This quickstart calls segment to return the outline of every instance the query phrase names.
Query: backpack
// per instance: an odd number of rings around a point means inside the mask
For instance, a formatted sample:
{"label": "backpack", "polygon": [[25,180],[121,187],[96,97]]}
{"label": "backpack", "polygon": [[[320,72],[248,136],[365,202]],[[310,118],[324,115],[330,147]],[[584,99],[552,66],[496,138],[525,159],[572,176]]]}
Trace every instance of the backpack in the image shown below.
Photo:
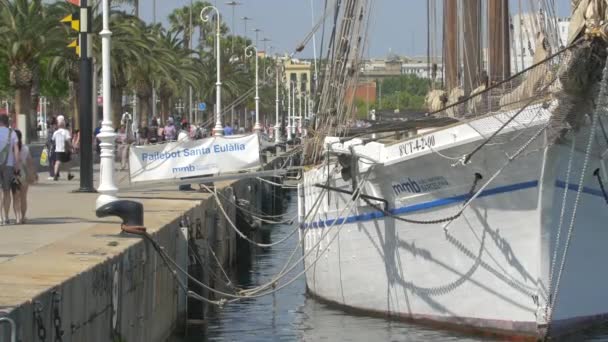
{"label": "backpack", "polygon": [[0,165],[2,166],[6,166],[10,152],[11,138],[13,132],[12,128],[8,128],[9,132],[7,138],[6,145],[0,151]]}

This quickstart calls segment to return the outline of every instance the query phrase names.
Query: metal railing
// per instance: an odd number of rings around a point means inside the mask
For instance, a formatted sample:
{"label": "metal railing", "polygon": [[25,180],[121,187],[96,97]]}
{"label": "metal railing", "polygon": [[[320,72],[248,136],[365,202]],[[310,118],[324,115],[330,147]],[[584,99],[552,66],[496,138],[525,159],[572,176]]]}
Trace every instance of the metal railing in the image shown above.
{"label": "metal railing", "polygon": [[12,319],[8,317],[0,317],[0,324],[4,322],[7,322],[10,326],[10,342],[16,342],[16,324],[13,319]]}

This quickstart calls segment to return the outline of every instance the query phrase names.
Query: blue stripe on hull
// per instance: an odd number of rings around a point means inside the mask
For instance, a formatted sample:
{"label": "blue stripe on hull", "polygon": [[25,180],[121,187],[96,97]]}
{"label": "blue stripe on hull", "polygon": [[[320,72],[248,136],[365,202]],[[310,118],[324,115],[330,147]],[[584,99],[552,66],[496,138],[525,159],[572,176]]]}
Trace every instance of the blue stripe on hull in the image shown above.
{"label": "blue stripe on hull", "polygon": [[[588,194],[595,196],[602,197],[603,199],[603,193],[599,190],[587,187],[583,187],[583,188],[582,192]],[[568,190],[574,191],[578,191],[579,189],[579,185],[570,183],[568,185]],[[566,184],[564,181],[558,180],[557,180],[555,185],[559,188],[565,188]]]}
{"label": "blue stripe on hull", "polygon": [[[389,212],[394,215],[401,215],[434,208],[444,206],[465,202],[470,196],[469,194],[465,194],[456,196],[438,199],[432,201],[415,204],[398,208],[392,209]],[[349,223],[369,221],[385,217],[386,215],[380,211],[374,211],[367,213],[335,219],[323,220],[303,225],[302,228],[322,228],[329,225],[336,224],[341,224],[345,221]],[[537,180],[503,186],[485,190],[477,197],[479,198],[501,194],[526,189],[538,187],[538,180]],[[589,194],[595,196],[603,197],[601,191],[593,188],[583,187],[583,193]],[[555,186],[563,189],[567,184],[563,181],[557,180]],[[569,183],[568,189],[574,191],[578,191],[578,185]]]}
{"label": "blue stripe on hull", "polygon": [[[459,195],[411,205],[389,210],[392,215],[400,215],[434,208],[464,202],[471,196],[468,194],[462,194],[464,195]],[[349,223],[368,221],[384,217],[387,215],[380,211],[375,211],[358,215],[350,216],[343,218],[324,220],[303,225],[303,228],[322,228],[325,226],[335,224],[341,224],[345,221]],[[493,188],[493,189],[484,190],[478,197],[479,198],[536,187],[539,185],[537,180],[525,182]]]}

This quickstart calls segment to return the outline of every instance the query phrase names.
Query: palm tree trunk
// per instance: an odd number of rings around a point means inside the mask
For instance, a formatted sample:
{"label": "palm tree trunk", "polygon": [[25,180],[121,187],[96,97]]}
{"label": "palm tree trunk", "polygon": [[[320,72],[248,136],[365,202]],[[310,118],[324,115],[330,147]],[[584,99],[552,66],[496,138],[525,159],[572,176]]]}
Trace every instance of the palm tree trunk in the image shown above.
{"label": "palm tree trunk", "polygon": [[28,113],[27,128],[26,128],[28,133],[27,136],[32,138],[36,136],[36,126],[38,114],[37,112],[40,96],[40,67],[36,64],[32,71],[33,71],[33,77],[31,91],[31,101],[30,112]]}
{"label": "palm tree trunk", "polygon": [[112,119],[114,124],[114,128],[120,127],[120,124],[122,116],[122,102],[123,88],[112,87]]}
{"label": "palm tree trunk", "polygon": [[[15,89],[15,116],[12,118],[14,126],[17,122],[18,114],[29,114],[31,107],[31,85],[26,87],[20,88]],[[27,120],[29,121],[29,115],[26,115]]]}
{"label": "palm tree trunk", "polygon": [[140,123],[143,127],[148,126],[148,124],[151,106],[150,101],[151,100],[149,96],[147,97],[143,97],[138,95],[138,111],[140,118]]}
{"label": "palm tree trunk", "polygon": [[71,127],[75,128],[79,127],[79,82],[71,82],[70,91],[71,117],[70,124],[71,122]]}
{"label": "palm tree trunk", "polygon": [[166,113],[169,113],[170,111],[170,98],[168,97],[161,97],[160,102],[160,112],[162,113],[163,119],[163,123],[165,119],[166,121]]}

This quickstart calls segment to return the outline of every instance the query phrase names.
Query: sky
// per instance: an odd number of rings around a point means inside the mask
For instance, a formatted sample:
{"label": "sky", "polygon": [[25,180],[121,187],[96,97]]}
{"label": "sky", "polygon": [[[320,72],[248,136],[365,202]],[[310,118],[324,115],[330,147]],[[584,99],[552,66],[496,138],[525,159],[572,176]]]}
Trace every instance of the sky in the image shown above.
{"label": "sky", "polygon": [[[232,8],[225,4],[228,0],[206,0],[216,4],[229,27],[239,35],[244,35],[244,24],[240,17],[246,16],[254,19],[247,23],[247,36],[254,40],[255,34],[251,29],[258,28],[262,30],[259,34],[259,39],[266,38],[271,39],[267,47],[273,46],[275,53],[293,52],[297,46],[311,30],[312,24],[311,2],[314,7],[314,15],[317,20],[322,14],[325,0],[236,0],[242,4],[235,8],[235,28],[232,27]],[[419,56],[426,55],[426,32],[427,28],[426,19],[427,0],[371,0],[373,5],[370,21],[369,45],[364,57],[384,57],[391,51],[400,55]],[[145,21],[153,22],[153,1],[156,1],[157,20],[166,23],[166,18],[173,9],[188,5],[191,0],[140,0],[140,15]],[[559,16],[569,16],[569,0],[555,0]],[[295,57],[308,58],[313,57],[312,40],[305,50]],[[516,11],[520,2],[525,5],[531,1],[510,0],[511,12]],[[320,45],[321,32],[316,35],[317,49]],[[260,51],[264,47],[260,41]],[[441,0],[433,0],[441,4]],[[334,0],[327,0],[330,4]]]}

